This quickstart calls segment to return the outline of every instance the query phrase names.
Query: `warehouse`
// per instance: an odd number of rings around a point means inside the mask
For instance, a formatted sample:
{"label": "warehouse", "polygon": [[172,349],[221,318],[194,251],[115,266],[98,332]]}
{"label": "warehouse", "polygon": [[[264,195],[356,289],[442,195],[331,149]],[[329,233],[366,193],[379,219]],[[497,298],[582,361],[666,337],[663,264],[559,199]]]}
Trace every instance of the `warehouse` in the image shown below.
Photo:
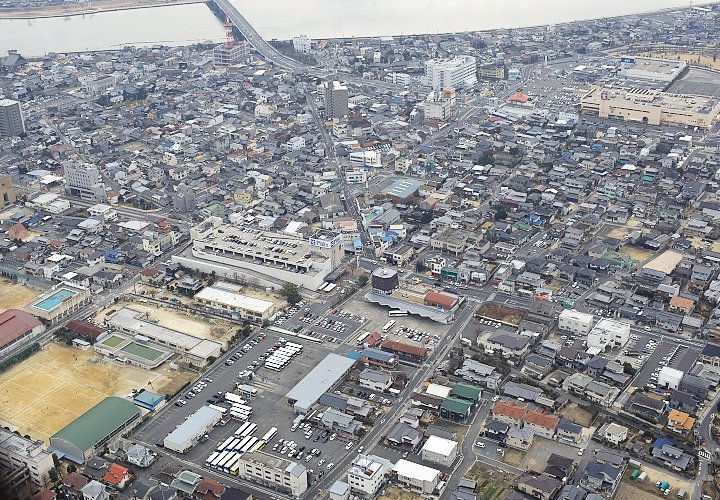
{"label": "warehouse", "polygon": [[222,414],[221,412],[207,406],[202,406],[186,420],[165,437],[164,442],[164,447],[172,451],[183,453],[196,444],[203,435],[211,431],[215,425],[221,420]]}
{"label": "warehouse", "polygon": [[242,287],[228,282],[218,282],[210,286],[204,288],[194,296],[194,299],[209,308],[227,314],[231,314],[234,319],[239,319],[251,321],[255,323],[262,323],[269,320],[275,313],[275,305],[273,302],[252,297],[241,294]]}
{"label": "warehouse", "polygon": [[293,405],[295,411],[300,414],[306,414],[325,392],[332,392],[333,388],[343,381],[356,361],[355,360],[332,353],[330,353],[319,363],[301,380],[286,394],[289,404]]}
{"label": "warehouse", "polygon": [[139,408],[129,401],[118,397],[108,397],[50,437],[50,451],[62,458],[81,464],[117,434],[132,429],[141,413]]}
{"label": "warehouse", "polygon": [[421,454],[422,460],[431,462],[446,467],[450,467],[457,457],[458,442],[452,440],[446,439],[433,435],[431,435],[422,447]]}

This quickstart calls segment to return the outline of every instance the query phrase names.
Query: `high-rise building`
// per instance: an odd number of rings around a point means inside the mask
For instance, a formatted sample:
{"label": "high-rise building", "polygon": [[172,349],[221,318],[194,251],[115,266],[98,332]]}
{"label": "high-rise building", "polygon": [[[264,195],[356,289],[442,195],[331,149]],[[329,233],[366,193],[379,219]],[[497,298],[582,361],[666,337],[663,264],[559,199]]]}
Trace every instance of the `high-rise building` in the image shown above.
{"label": "high-rise building", "polygon": [[14,137],[24,135],[26,130],[24,118],[21,107],[19,102],[8,99],[2,99],[0,102],[0,137]]}
{"label": "high-rise building", "polygon": [[97,166],[90,164],[81,164],[69,163],[64,166],[65,182],[66,192],[72,196],[100,201],[104,201],[106,197],[105,187],[99,170]]}
{"label": "high-rise building", "polygon": [[457,56],[449,60],[430,60],[425,63],[425,72],[424,83],[436,90],[442,90],[447,88],[454,89],[469,87],[477,83],[477,76],[476,59],[471,56]]}
{"label": "high-rise building", "polygon": [[305,35],[301,35],[292,39],[293,47],[296,52],[303,53],[309,53],[311,49],[311,40]]}
{"label": "high-rise building", "polygon": [[330,118],[338,118],[347,116],[349,109],[348,103],[349,101],[349,95],[347,87],[342,85],[337,81],[327,81],[325,85],[324,95],[325,99],[325,107],[326,115]]}
{"label": "high-rise building", "polygon": [[0,467],[22,471],[22,477],[16,479],[29,480],[38,485],[45,486],[49,481],[49,472],[54,466],[53,458],[42,441],[33,441],[10,432],[4,429],[0,429]]}
{"label": "high-rise building", "polygon": [[15,202],[16,201],[16,197],[13,186],[11,177],[8,175],[0,175],[0,208],[4,207]]}
{"label": "high-rise building", "polygon": [[228,44],[222,44],[215,47],[213,51],[214,63],[217,66],[228,66],[240,63],[247,62],[250,58],[250,44],[244,41],[239,42],[234,42],[232,45]]}

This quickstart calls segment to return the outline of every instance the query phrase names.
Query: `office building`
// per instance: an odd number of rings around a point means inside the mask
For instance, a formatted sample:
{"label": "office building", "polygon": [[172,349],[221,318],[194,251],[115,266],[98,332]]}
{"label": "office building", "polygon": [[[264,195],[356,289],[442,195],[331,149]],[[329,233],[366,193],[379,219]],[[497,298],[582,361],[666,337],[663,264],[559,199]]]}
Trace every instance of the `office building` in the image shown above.
{"label": "office building", "polygon": [[239,227],[223,223],[220,217],[211,217],[191,229],[190,236],[193,243],[191,249],[177,256],[173,256],[173,260],[187,268],[197,270],[209,274],[214,272],[217,277],[232,281],[246,274],[247,270],[315,290],[325,282],[325,277],[339,266],[344,255],[340,234],[326,230],[319,230],[307,237],[292,233],[268,231],[249,227]]}
{"label": "office building", "polygon": [[64,165],[65,188],[68,195],[91,200],[103,201],[107,198],[105,188],[99,168],[91,164],[78,164],[70,162]]}
{"label": "office building", "polygon": [[425,69],[424,84],[430,86],[434,90],[455,89],[471,87],[477,83],[477,76],[476,59],[471,56],[458,56],[448,60],[430,60],[425,63]]}
{"label": "office building", "polygon": [[598,349],[602,352],[611,348],[624,346],[628,341],[630,334],[630,324],[612,319],[601,319],[588,335],[587,342],[588,348],[593,348]]}
{"label": "office building", "polygon": [[2,99],[0,102],[0,137],[16,137],[25,134],[25,123],[24,118],[20,104],[18,101],[7,99]]}
{"label": "office building", "polygon": [[12,182],[12,178],[8,175],[0,175],[0,209],[15,202],[16,200],[16,195],[13,186]]}
{"label": "office building", "polygon": [[625,89],[621,88],[593,87],[582,97],[580,103],[582,112],[604,118],[611,118],[653,125],[667,125],[699,127],[709,130],[715,122],[720,111],[720,99],[694,95],[683,95],[642,88]]}
{"label": "office building", "polygon": [[241,294],[242,287],[228,282],[216,282],[215,284],[206,287],[194,296],[194,299],[210,309],[223,313],[232,315],[234,319],[238,319],[247,320],[256,323],[263,323],[270,320],[270,317],[275,314],[275,303]]}
{"label": "office building", "polygon": [[299,497],[308,489],[308,476],[307,469],[302,465],[284,458],[271,455],[260,451],[246,453],[238,460],[239,474],[244,479],[266,485],[295,497]]}
{"label": "office building", "polygon": [[20,436],[4,429],[0,429],[0,465],[11,470],[23,470],[23,480],[29,480],[38,485],[43,486],[49,482],[49,470],[54,467],[54,463],[51,453],[48,452],[42,441],[34,441]]}
{"label": "office building", "polygon": [[347,116],[348,112],[349,95],[347,87],[342,85],[337,81],[329,81],[325,83],[324,95],[325,99],[325,110],[327,118],[338,118]]}
{"label": "office building", "polygon": [[348,482],[353,492],[362,494],[369,497],[374,497],[383,486],[386,480],[386,474],[393,468],[393,464],[389,460],[372,455],[359,454],[352,462],[350,469],[348,471]]}

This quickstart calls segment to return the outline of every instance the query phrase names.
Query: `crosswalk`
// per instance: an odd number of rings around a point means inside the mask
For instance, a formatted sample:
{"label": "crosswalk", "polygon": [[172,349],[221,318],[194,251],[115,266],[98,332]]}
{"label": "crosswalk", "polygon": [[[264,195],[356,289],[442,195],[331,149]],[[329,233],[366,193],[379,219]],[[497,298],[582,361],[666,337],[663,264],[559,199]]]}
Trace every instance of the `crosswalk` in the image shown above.
{"label": "crosswalk", "polygon": [[698,456],[702,459],[710,461],[712,457],[711,454],[707,450],[702,449],[698,451]]}

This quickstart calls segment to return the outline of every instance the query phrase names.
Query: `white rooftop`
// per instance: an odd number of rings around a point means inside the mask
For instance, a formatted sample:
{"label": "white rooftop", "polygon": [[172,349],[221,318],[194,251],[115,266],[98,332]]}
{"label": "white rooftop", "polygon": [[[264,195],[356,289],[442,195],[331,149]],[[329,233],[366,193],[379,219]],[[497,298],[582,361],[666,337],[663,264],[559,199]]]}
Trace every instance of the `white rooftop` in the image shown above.
{"label": "white rooftop", "polygon": [[194,296],[197,299],[213,302],[217,302],[228,306],[233,309],[240,310],[245,310],[263,313],[275,307],[273,302],[252,297],[240,294],[241,287],[227,282],[218,282],[210,286],[204,288]]}
{"label": "white rooftop", "polygon": [[400,459],[393,468],[393,471],[397,473],[398,476],[410,478],[425,481],[432,481],[440,474],[439,470],[409,461],[404,459]]}
{"label": "white rooftop", "polygon": [[456,449],[458,444],[456,441],[445,439],[435,435],[431,435],[425,443],[422,449],[425,451],[431,452],[443,456],[449,456]]}

